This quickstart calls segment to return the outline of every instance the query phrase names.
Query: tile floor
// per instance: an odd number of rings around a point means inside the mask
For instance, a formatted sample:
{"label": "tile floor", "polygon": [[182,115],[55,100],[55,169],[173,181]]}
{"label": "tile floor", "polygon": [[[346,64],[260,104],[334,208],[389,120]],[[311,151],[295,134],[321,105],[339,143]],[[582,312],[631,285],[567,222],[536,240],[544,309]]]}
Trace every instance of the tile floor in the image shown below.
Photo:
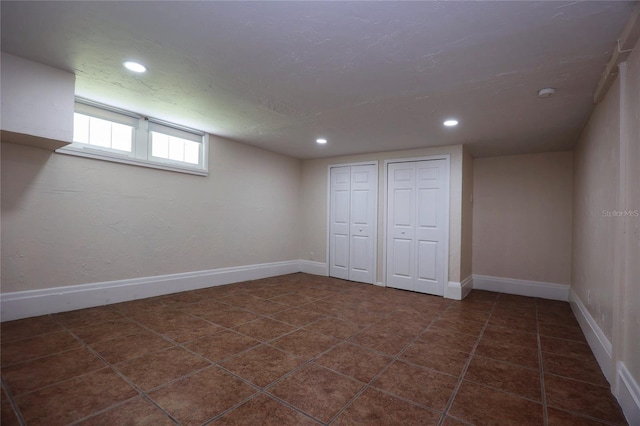
{"label": "tile floor", "polygon": [[1,324],[2,425],[126,425],[216,424],[254,425],[375,424],[398,425],[617,425],[626,423],[567,303],[478,291],[474,291],[463,302],[306,274],[295,274]]}

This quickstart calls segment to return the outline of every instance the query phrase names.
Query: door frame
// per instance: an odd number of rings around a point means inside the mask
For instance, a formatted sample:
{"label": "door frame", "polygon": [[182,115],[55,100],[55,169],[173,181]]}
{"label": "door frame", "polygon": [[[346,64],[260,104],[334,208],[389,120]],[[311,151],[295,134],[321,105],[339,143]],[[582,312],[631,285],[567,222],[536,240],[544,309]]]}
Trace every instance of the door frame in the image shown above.
{"label": "door frame", "polygon": [[414,162],[434,160],[445,160],[448,175],[448,184],[445,190],[445,197],[447,201],[445,208],[446,212],[445,217],[445,227],[447,230],[444,243],[446,256],[445,256],[443,297],[446,297],[449,275],[449,263],[450,253],[449,249],[450,229],[450,211],[451,163],[451,158],[450,154],[393,159],[384,160],[383,181],[383,221],[382,225],[383,229],[382,267],[383,271],[383,285],[387,288],[387,246],[388,224],[387,222],[389,213],[388,212],[389,207],[388,202],[388,170],[389,164],[396,163]]}
{"label": "door frame", "polygon": [[379,162],[378,160],[373,160],[369,161],[329,164],[327,167],[327,204],[326,227],[326,265],[325,270],[326,276],[330,276],[330,253],[331,237],[330,232],[331,210],[331,169],[339,167],[370,165],[374,165],[376,170],[376,185],[374,193],[375,197],[374,204],[375,205],[373,222],[375,225],[373,235],[374,252],[373,267],[373,281],[371,284],[376,284],[377,280],[378,240],[378,232],[379,228],[378,217],[379,206],[378,202],[379,198],[380,183]]}

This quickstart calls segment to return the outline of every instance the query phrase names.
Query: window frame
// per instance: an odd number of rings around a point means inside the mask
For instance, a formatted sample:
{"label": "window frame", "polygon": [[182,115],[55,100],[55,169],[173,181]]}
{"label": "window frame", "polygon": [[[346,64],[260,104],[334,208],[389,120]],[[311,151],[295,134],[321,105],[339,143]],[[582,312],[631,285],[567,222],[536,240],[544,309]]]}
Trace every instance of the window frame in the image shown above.
{"label": "window frame", "polygon": [[[124,151],[78,142],[74,142],[55,151],[57,153],[157,169],[203,176],[208,176],[208,156],[209,134],[173,123],[149,117],[81,98],[76,98],[74,112],[84,115],[126,125],[133,127],[132,150],[130,154]],[[167,133],[160,130],[152,130],[157,132],[190,140],[200,144],[199,161],[197,165],[185,162],[157,157],[151,155],[151,128],[158,129],[164,129]]]}

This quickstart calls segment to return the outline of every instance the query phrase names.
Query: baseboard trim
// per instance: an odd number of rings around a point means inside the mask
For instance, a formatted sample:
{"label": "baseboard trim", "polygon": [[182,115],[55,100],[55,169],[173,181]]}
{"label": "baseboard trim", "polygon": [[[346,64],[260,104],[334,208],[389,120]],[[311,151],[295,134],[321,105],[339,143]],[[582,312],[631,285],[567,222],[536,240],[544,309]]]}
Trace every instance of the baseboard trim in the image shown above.
{"label": "baseboard trim", "polygon": [[612,354],[612,346],[610,342],[589,312],[578,296],[575,291],[571,290],[569,299],[570,305],[575,316],[599,365],[609,383],[613,383]]}
{"label": "baseboard trim", "polygon": [[323,276],[328,276],[327,264],[326,263],[307,260],[300,260],[300,271],[306,273]]}
{"label": "baseboard trim", "polygon": [[216,269],[159,276],[138,278],[88,284],[0,294],[0,321],[7,321],[116,303],[180,292],[287,274],[301,271],[302,267],[300,260],[277,262]]}
{"label": "baseboard trim", "polygon": [[569,285],[544,282],[481,275],[480,275],[473,274],[473,289],[485,290],[503,293],[563,301],[569,301]]}
{"label": "baseboard trim", "polygon": [[444,297],[449,299],[458,300],[462,300],[470,293],[473,288],[473,277],[474,276],[470,275],[460,282],[455,282],[449,281],[446,288]]}
{"label": "baseboard trim", "polygon": [[618,361],[617,367],[616,396],[620,404],[629,425],[640,425],[640,386],[634,379],[624,363],[625,362]]}

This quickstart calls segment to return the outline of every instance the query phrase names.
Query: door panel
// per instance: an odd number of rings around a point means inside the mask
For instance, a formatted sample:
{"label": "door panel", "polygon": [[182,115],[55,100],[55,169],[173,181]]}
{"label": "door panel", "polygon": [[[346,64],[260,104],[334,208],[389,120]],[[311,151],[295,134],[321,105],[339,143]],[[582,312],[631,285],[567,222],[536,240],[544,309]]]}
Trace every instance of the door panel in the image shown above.
{"label": "door panel", "polygon": [[446,271],[446,239],[448,235],[447,223],[448,201],[446,196],[448,189],[448,169],[446,160],[430,160],[424,161],[388,164],[387,213],[387,286],[440,295],[444,294]]}
{"label": "door panel", "polygon": [[371,283],[375,283],[375,233],[377,229],[376,217],[377,199],[377,165],[372,165],[334,167],[330,169],[330,200],[329,238],[330,242],[329,251],[329,276],[356,281]]}

